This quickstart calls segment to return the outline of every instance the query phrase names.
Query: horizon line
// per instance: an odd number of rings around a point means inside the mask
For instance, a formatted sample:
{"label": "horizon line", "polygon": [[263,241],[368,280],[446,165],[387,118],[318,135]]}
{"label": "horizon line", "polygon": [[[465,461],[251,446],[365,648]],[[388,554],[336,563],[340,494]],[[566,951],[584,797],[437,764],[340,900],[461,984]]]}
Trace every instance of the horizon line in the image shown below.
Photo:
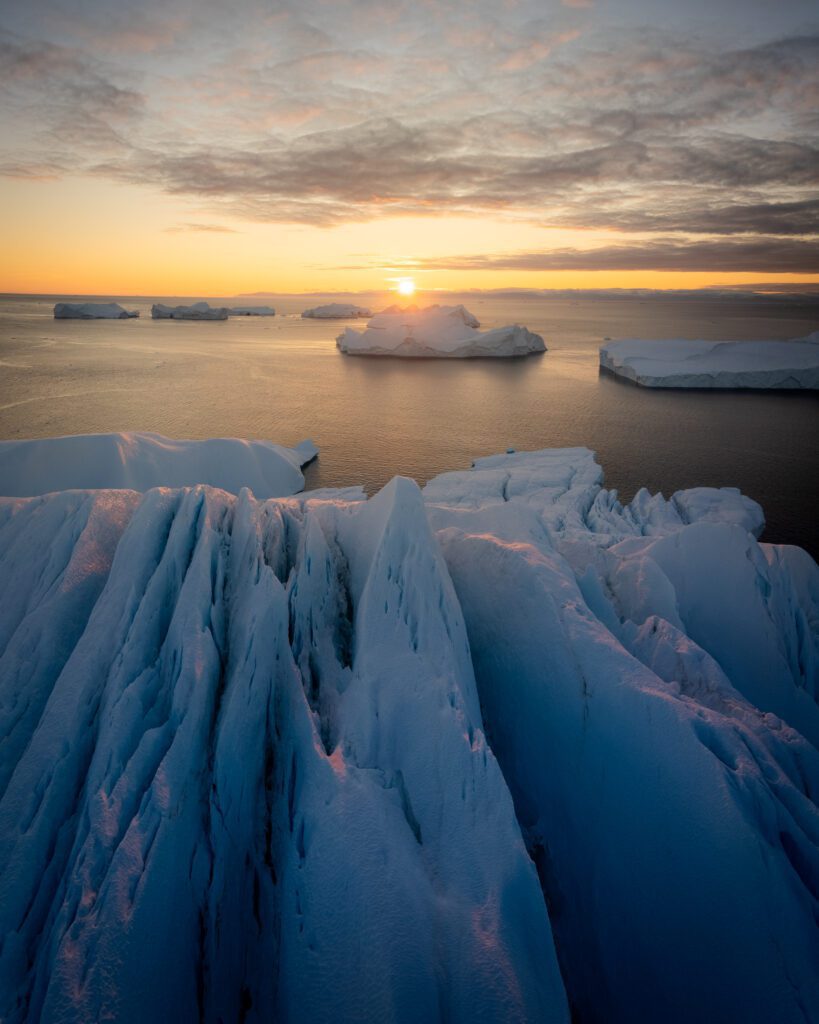
{"label": "horizon line", "polygon": [[[651,296],[673,295],[678,297],[715,295],[757,297],[791,297],[819,298],[819,282],[799,282],[789,283],[760,281],[748,284],[726,285],[717,284],[692,288],[613,287],[609,288],[517,288],[513,287],[482,289],[416,288],[415,298],[425,295],[472,295],[533,297],[630,295]],[[0,299],[26,298],[33,299],[88,299],[92,298],[157,300],[201,298],[216,299],[293,298],[323,296],[351,296],[391,294],[394,288],[352,290],[314,290],[298,292],[274,291],[262,291],[226,294],[190,293],[168,293],[163,295],[155,293],[99,292],[44,292],[0,291]]]}

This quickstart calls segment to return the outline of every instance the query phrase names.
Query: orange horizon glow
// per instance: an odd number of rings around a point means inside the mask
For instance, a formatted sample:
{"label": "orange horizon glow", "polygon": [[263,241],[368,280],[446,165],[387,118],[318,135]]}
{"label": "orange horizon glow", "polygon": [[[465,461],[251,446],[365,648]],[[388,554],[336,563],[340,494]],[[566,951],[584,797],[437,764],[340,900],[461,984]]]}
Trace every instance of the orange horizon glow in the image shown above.
{"label": "orange horizon glow", "polygon": [[212,226],[213,217],[183,200],[149,189],[75,177],[51,181],[5,181],[0,197],[5,234],[0,252],[0,293],[64,295],[229,296],[254,293],[283,294],[388,292],[403,280],[412,281],[417,293],[505,289],[686,289],[759,284],[818,285],[819,274],[634,270],[592,270],[425,269],[424,262],[464,256],[624,244],[635,239],[613,231],[547,228],[498,216],[385,217],[380,220],[326,227],[300,224],[269,224],[222,218]]}

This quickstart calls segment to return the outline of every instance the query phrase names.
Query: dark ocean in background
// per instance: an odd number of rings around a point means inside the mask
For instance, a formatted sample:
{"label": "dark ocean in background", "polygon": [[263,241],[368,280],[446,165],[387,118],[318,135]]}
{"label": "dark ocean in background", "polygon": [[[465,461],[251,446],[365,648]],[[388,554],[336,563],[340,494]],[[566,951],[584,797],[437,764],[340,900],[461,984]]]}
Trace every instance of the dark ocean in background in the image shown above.
{"label": "dark ocean in background", "polygon": [[[234,436],[270,439],[290,446],[309,436],[321,447],[320,457],[307,471],[307,487],[364,484],[371,493],[397,473],[423,481],[443,471],[468,467],[474,457],[514,448],[588,446],[597,452],[609,485],[627,502],[640,486],[669,495],[676,489],[700,485],[735,486],[761,503],[767,516],[766,540],[799,544],[819,556],[817,441],[819,437],[819,393],[647,390],[599,374],[598,349],[604,338],[787,339],[819,330],[819,301],[769,298],[585,297],[426,294],[415,299],[419,304],[463,302],[489,328],[516,321],[545,336],[548,353],[519,360],[402,360],[342,357],[333,340],[345,324],[300,319],[301,309],[343,297],[314,295],[232,300],[239,304],[271,302],[282,315],[215,322],[151,321],[150,299],[113,299],[141,311],[141,319],[124,321],[53,321],[54,298],[0,297],[0,439],[145,429],[176,437]],[[359,294],[350,300],[382,308],[390,298]]]}

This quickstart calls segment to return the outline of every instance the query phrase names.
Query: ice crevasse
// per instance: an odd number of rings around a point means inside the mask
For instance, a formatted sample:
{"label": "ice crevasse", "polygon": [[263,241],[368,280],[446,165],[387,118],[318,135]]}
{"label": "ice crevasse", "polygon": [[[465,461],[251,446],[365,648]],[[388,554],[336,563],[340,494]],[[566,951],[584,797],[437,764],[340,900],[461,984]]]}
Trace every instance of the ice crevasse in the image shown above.
{"label": "ice crevasse", "polygon": [[[209,488],[73,491],[0,501],[0,1015],[4,1020],[569,1021],[694,1020],[803,1021],[819,1014],[819,812],[819,710],[816,705],[819,569],[800,549],[760,544],[761,511],[735,490],[696,489],[665,498],[643,492],[623,508],[589,451],[576,449],[493,457],[419,487],[399,477],[369,501],[356,489],[266,500]],[[714,560],[738,602],[726,605],[715,582]]]}

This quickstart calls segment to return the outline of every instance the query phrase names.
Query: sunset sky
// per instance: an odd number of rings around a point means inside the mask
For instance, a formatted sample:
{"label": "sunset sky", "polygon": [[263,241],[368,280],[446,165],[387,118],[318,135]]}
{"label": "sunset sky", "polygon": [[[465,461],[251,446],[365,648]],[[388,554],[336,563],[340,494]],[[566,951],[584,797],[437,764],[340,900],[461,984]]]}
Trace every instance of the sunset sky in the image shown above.
{"label": "sunset sky", "polygon": [[292,3],[75,0],[0,0],[0,291],[177,295],[384,289],[397,275],[412,275],[421,288],[697,287],[748,282],[819,282],[819,10],[813,0],[602,0],[376,3],[369,0],[301,0]]}

